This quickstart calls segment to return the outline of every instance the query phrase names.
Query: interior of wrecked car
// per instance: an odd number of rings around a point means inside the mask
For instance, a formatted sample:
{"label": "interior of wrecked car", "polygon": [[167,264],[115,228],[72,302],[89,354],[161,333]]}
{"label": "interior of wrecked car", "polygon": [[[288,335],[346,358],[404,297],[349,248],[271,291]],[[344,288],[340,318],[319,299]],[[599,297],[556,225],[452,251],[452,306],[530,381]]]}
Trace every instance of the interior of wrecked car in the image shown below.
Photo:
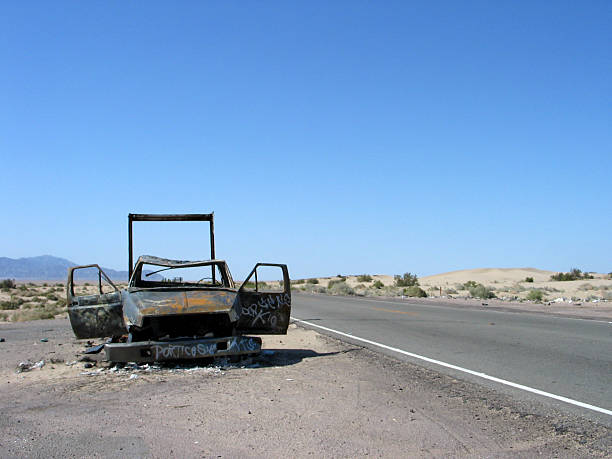
{"label": "interior of wrecked car", "polygon": [[233,288],[233,283],[224,262],[212,261],[208,262],[203,262],[186,265],[185,264],[175,265],[145,263],[138,263],[135,268],[134,273],[130,282],[130,287],[143,288],[194,287],[192,288],[202,287]]}

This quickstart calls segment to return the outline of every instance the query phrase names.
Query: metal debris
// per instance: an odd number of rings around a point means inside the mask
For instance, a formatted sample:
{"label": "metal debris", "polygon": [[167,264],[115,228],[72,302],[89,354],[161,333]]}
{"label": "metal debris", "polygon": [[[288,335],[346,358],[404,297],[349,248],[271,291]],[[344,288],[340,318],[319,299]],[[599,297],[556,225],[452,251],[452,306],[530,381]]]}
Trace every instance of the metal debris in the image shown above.
{"label": "metal debris", "polygon": [[104,348],[105,344],[99,344],[101,345],[93,346],[88,348],[83,352],[86,354],[96,354],[101,352]]}

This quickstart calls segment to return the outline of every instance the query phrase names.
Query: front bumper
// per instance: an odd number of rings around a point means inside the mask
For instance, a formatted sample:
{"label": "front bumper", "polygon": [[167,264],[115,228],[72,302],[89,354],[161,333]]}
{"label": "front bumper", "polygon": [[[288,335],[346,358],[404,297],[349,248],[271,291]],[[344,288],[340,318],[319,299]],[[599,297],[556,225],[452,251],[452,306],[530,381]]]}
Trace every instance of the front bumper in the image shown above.
{"label": "front bumper", "polygon": [[113,362],[156,362],[176,360],[251,354],[258,354],[261,350],[262,340],[258,337],[232,336],[223,338],[212,338],[169,341],[149,341],[126,343],[110,343],[105,345],[106,360]]}

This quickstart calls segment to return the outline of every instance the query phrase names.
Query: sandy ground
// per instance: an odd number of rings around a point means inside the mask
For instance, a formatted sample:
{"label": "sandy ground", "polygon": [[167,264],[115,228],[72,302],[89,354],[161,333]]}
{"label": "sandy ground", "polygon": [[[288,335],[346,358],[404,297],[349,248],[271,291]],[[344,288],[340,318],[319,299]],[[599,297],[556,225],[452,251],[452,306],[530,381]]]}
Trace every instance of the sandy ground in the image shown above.
{"label": "sandy ground", "polygon": [[[291,325],[288,336],[264,337],[264,353],[259,358],[236,365],[164,367],[115,368],[101,361],[101,354],[91,362],[79,361],[87,342],[73,338],[67,319],[0,324],[0,389],[0,456],[5,457],[321,457],[352,457],[369,455],[379,457],[537,457],[603,457],[612,450],[611,430],[580,419],[569,417],[538,405],[516,401],[473,384],[374,353]],[[34,363],[45,360],[44,367],[17,374],[16,366],[26,359]]]}
{"label": "sandy ground", "polygon": [[[492,289],[500,297],[515,295],[522,298],[528,293],[529,289],[538,289],[543,291],[548,299],[565,298],[565,299],[578,298],[583,301],[591,297],[596,297],[612,299],[612,280],[608,275],[593,273],[594,279],[587,279],[572,281],[551,281],[550,277],[556,272],[540,270],[533,268],[485,268],[481,269],[463,270],[419,278],[421,285],[427,290],[431,287],[442,287],[442,289],[453,288],[459,290],[461,285],[471,280],[482,284]],[[533,282],[524,282],[527,277],[533,278]]]}
{"label": "sandy ground", "polygon": [[[421,288],[431,297],[444,297],[467,298],[471,295],[465,287],[465,282],[472,281],[484,285],[496,294],[498,299],[506,301],[525,301],[531,289],[542,291],[544,303],[556,301],[567,303],[612,301],[612,278],[607,274],[593,273],[594,279],[585,279],[573,281],[551,281],[550,278],[555,272],[529,268],[484,268],[480,269],[463,270],[418,278]],[[343,276],[347,285],[354,289],[356,293],[368,296],[401,296],[401,288],[394,288],[394,277],[390,275],[371,275],[371,280],[365,281],[354,275]],[[339,276],[317,278],[318,283],[313,285],[306,282],[293,285],[294,289],[317,293],[317,289],[328,287],[330,282],[342,280]],[[373,284],[379,280],[385,287],[377,290]],[[533,278],[533,282],[525,282],[528,277]]]}

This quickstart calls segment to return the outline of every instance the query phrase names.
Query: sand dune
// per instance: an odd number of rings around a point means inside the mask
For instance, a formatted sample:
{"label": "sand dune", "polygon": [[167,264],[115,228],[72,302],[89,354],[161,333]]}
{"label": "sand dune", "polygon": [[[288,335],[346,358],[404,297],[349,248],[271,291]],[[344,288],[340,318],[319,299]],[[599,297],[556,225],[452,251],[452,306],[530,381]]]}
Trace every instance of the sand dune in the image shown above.
{"label": "sand dune", "polygon": [[419,280],[422,284],[433,285],[451,285],[457,283],[464,283],[471,280],[484,284],[495,282],[499,283],[514,282],[522,282],[528,277],[532,277],[535,282],[545,282],[550,280],[550,276],[556,273],[552,271],[541,270],[534,268],[480,268],[478,269],[460,270],[419,278]]}

